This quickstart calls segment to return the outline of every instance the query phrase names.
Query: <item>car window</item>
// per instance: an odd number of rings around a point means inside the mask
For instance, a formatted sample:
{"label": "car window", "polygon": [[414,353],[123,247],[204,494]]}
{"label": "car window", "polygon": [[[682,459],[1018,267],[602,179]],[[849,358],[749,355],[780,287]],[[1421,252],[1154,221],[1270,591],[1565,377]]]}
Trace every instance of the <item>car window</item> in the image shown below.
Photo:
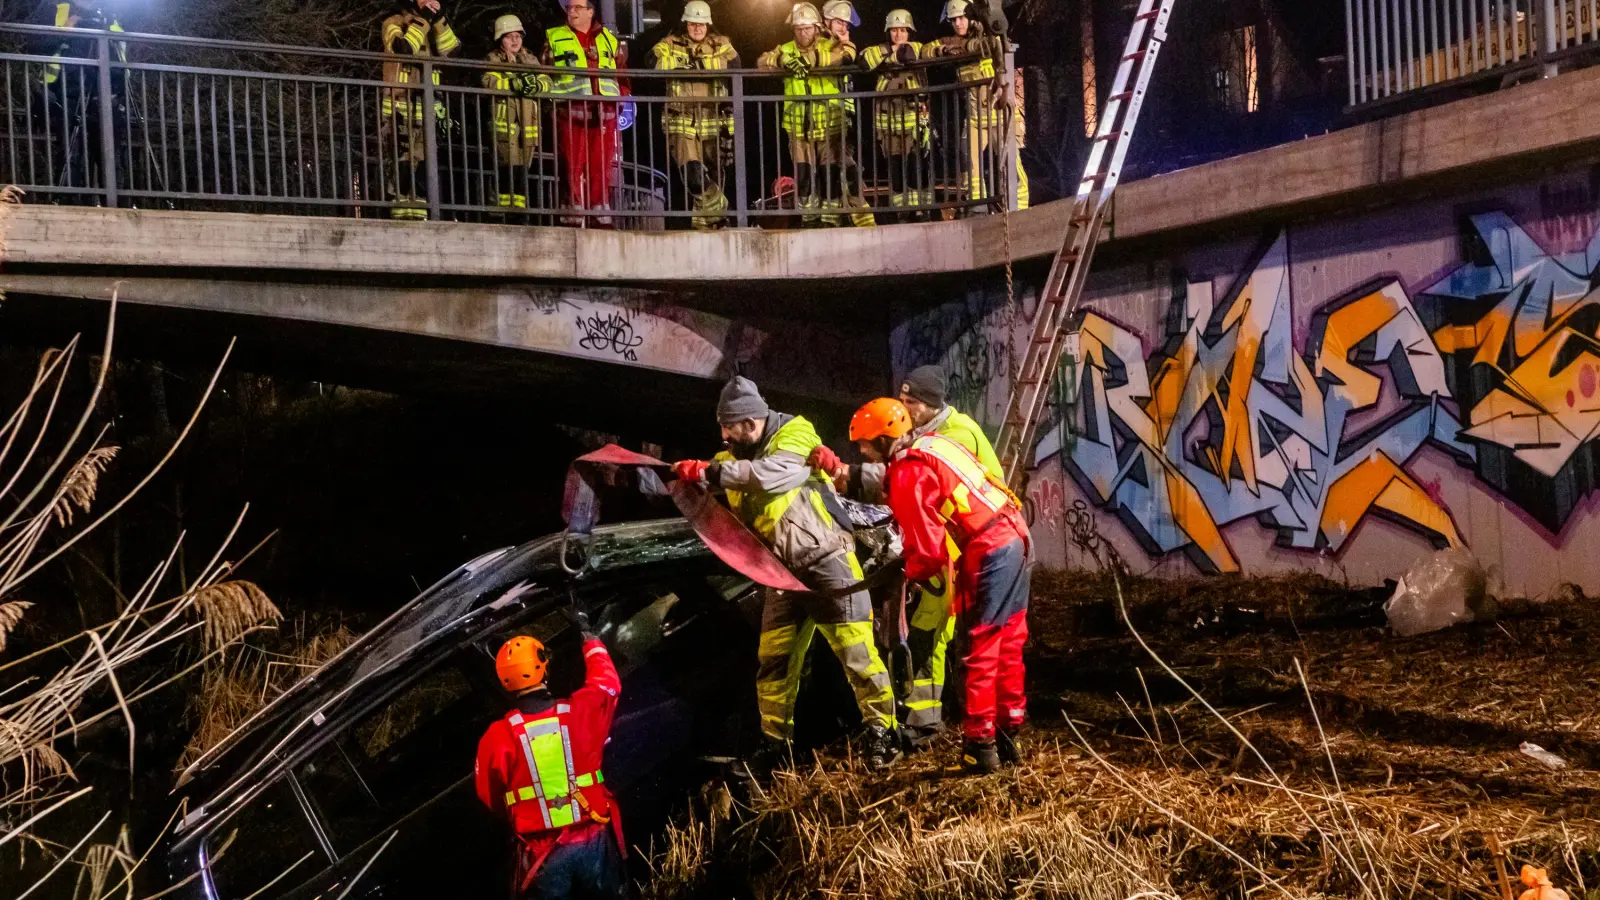
{"label": "car window", "polygon": [[476,689],[453,658],[433,669],[346,729],[303,763],[295,772],[337,855],[347,857],[423,807],[441,801],[451,791],[471,793],[470,778],[478,737],[502,712],[492,698]]}
{"label": "car window", "polygon": [[260,896],[276,896],[323,870],[330,862],[316,843],[310,824],[285,781],[280,779],[205,841],[211,874],[221,898],[246,898],[261,892]]}

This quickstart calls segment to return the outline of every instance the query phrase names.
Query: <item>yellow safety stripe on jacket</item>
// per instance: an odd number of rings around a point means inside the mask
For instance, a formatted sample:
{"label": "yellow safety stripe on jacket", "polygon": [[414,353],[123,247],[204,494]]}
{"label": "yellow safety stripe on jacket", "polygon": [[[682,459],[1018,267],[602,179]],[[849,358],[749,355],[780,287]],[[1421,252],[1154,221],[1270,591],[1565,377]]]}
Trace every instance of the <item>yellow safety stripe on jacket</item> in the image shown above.
{"label": "yellow safety stripe on jacket", "polygon": [[[724,103],[701,102],[667,103],[662,116],[663,129],[669,135],[679,135],[706,140],[719,137],[723,132],[732,135],[734,124],[731,106]],[[655,45],[656,69],[661,71],[694,70],[697,57],[701,62],[700,70],[726,70],[737,55],[731,43],[717,35],[697,44],[673,35]],[[718,98],[730,96],[729,83],[724,79],[674,79],[667,82],[667,96],[672,97],[695,98]],[[695,55],[695,50],[709,48],[709,54]]]}
{"label": "yellow safety stripe on jacket", "polygon": [[[811,141],[820,141],[839,134],[844,128],[845,109],[842,101],[834,99],[822,101],[785,101],[782,108],[782,128],[794,138]],[[804,58],[815,68],[834,67],[845,63],[853,54],[848,52],[850,48],[830,38],[818,37],[810,51],[802,51],[794,41],[787,42],[764,57],[774,66],[785,69],[795,59]],[[786,97],[812,97],[834,95],[841,92],[841,81],[837,76],[811,75],[802,78],[791,74],[783,82]]]}
{"label": "yellow safety stripe on jacket", "polygon": [[994,479],[968,450],[949,437],[935,433],[920,438],[912,444],[912,449],[928,454],[948,466],[958,477],[959,483],[937,511],[940,518],[948,523],[959,516],[974,512],[974,501],[992,514],[1000,512],[1011,502],[1010,492]]}
{"label": "yellow safety stripe on jacket", "polygon": [[[54,26],[60,28],[71,27],[69,23],[72,12],[72,3],[66,2],[56,4]],[[53,84],[58,80],[62,67],[59,62],[49,62],[44,65],[43,82],[47,85]],[[127,62],[127,41],[117,41],[112,43],[112,51],[119,62]],[[125,32],[119,21],[114,19],[106,29],[111,32]],[[63,42],[52,55],[52,59],[59,59],[62,55],[65,46]]]}
{"label": "yellow safety stripe on jacket", "polygon": [[[730,507],[764,540],[770,543],[775,539],[776,525],[798,497],[803,493],[810,494],[813,506],[822,516],[824,521],[832,521],[817,491],[825,482],[826,476],[816,475],[806,483],[786,492],[775,494],[757,491],[726,490]],[[794,417],[773,433],[757,458],[767,457],[779,452],[792,453],[804,459],[822,442],[811,423],[803,417]],[[720,463],[732,461],[736,458],[727,451],[722,451],[713,458]]]}
{"label": "yellow safety stripe on jacket", "polygon": [[561,716],[571,712],[569,704],[556,704],[551,713],[534,719],[527,719],[518,712],[507,718],[524,753],[524,760],[532,782],[531,786],[507,792],[505,798],[507,806],[528,802],[537,802],[546,829],[562,828],[577,823],[583,816],[586,804],[578,796],[579,789],[603,783],[603,772],[575,774],[573,770],[570,736]]}
{"label": "yellow safety stripe on jacket", "polygon": [[442,20],[434,24],[435,40],[435,48],[438,54],[447,55],[451,53],[458,47],[460,43],[452,28],[447,21]]}
{"label": "yellow safety stripe on jacket", "polygon": [[[925,86],[922,80],[920,70],[911,69],[904,71],[882,73],[878,79],[876,89],[880,91],[920,89]],[[881,44],[867,48],[862,54],[864,64],[870,70],[875,70],[886,61],[893,61],[894,48],[887,44]],[[924,53],[924,44],[908,40],[906,45],[912,48],[913,53],[920,59]]]}
{"label": "yellow safety stripe on jacket", "polygon": [[[574,31],[569,26],[559,26],[547,30],[547,48],[554,67],[571,69],[587,69],[586,52]],[[595,39],[597,70],[616,71],[618,40],[609,29],[603,28]],[[551,90],[553,94],[592,95],[591,76],[564,75],[556,79]],[[599,82],[599,95],[610,97],[621,96],[616,78],[593,78]]]}

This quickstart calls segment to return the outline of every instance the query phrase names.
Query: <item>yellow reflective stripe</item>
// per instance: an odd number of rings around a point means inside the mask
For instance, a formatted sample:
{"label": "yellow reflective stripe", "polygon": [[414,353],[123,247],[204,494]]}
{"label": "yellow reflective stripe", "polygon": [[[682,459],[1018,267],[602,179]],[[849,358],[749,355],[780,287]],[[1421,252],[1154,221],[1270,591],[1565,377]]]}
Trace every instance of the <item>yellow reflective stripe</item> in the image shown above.
{"label": "yellow reflective stripe", "polygon": [[68,21],[71,15],[72,5],[70,2],[56,4],[55,27],[61,28],[68,27]]}
{"label": "yellow reflective stripe", "polygon": [[460,44],[459,40],[448,23],[445,23],[442,28],[438,30],[437,41],[437,51],[442,54],[451,52]]}

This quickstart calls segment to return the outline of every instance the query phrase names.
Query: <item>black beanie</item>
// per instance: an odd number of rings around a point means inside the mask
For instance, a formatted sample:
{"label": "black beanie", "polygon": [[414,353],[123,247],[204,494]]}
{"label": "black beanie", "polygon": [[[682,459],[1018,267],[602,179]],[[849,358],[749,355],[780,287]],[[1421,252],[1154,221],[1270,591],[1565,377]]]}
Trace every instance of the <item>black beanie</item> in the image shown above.
{"label": "black beanie", "polygon": [[946,405],[946,377],[941,367],[929,365],[916,368],[907,375],[901,386],[901,391],[929,406],[937,408]]}

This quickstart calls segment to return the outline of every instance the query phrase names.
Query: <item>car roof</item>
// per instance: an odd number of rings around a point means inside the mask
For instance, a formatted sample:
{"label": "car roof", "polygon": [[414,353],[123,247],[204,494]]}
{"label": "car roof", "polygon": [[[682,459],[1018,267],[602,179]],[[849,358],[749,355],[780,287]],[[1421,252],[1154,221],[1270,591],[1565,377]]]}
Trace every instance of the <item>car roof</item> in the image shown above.
{"label": "car roof", "polygon": [[708,558],[712,555],[683,518],[600,526],[589,538],[572,538],[560,533],[481,555],[445,576],[246,720],[182,772],[175,788],[191,798],[191,808],[177,829],[179,847],[187,845],[207,819],[225,818],[245,802],[307,743],[321,744],[315,735],[331,720],[337,720],[384,682],[406,677],[414,667],[399,665],[432,647],[457,645],[463,636],[477,633],[556,590],[653,563]]}

